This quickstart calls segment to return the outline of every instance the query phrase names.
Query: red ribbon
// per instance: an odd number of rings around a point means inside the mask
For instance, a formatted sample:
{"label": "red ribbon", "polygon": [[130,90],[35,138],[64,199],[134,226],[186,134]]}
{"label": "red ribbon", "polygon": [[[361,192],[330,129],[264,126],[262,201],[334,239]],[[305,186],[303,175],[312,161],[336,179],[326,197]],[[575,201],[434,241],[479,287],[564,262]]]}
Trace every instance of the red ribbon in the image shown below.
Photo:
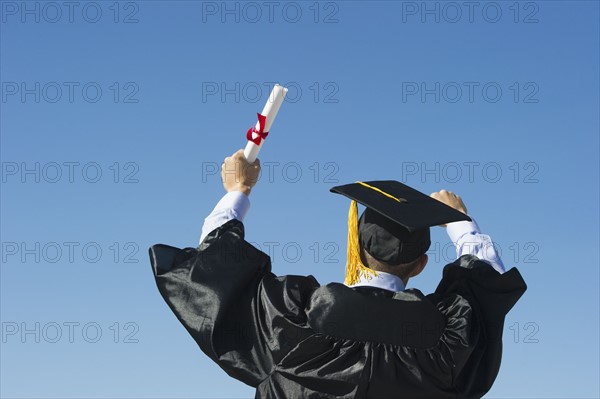
{"label": "red ribbon", "polygon": [[[259,113],[257,113],[259,127],[258,131],[255,126],[250,128],[247,133],[247,139],[252,142],[259,146],[261,145],[262,140],[266,139],[268,132],[264,132],[265,124],[266,120],[266,116]],[[257,137],[253,137],[253,133],[257,133]]]}

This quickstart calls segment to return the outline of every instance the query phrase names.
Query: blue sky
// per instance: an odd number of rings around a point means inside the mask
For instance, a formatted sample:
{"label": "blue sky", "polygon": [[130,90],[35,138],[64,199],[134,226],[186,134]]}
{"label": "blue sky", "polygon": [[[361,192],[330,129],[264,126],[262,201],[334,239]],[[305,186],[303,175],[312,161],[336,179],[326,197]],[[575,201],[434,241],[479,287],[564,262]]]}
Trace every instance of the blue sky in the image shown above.
{"label": "blue sky", "polygon": [[[105,397],[254,397],[253,389],[231,379],[201,353],[157,293],[146,250],[154,243],[196,246],[204,218],[224,193],[216,170],[224,158],[245,145],[245,133],[264,104],[274,81],[289,86],[290,92],[260,155],[264,171],[251,197],[252,206],[246,220],[247,239],[271,255],[275,274],[313,274],[322,284],[343,279],[348,201],[327,191],[332,186],[358,180],[397,179],[427,193],[444,188],[459,193],[482,228],[498,244],[506,267],[518,267],[530,287],[506,319],[502,368],[488,398],[599,397],[599,224],[599,5],[594,1],[478,2],[399,2],[391,1],[285,2],[105,1],[71,3],[2,1],[1,5],[1,243],[1,396],[10,398]],[[408,285],[430,293],[438,283],[443,265],[453,260],[454,253],[442,228],[434,229],[429,266]]]}

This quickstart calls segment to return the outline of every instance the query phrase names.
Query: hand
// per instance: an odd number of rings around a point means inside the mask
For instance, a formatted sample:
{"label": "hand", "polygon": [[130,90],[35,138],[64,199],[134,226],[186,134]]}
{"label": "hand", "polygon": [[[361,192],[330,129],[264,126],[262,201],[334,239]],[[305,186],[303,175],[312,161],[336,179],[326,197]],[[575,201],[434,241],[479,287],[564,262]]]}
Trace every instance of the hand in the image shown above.
{"label": "hand", "polygon": [[251,190],[257,182],[260,172],[260,162],[257,158],[254,163],[249,163],[245,157],[243,149],[240,149],[231,156],[225,158],[224,162],[221,169],[221,176],[224,187],[227,192],[236,191],[240,191],[248,195],[250,195]]}
{"label": "hand", "polygon": [[[467,209],[465,205],[460,196],[448,191],[442,189],[441,191],[432,193],[430,196],[435,199],[467,215]],[[441,225],[444,227],[447,225]]]}

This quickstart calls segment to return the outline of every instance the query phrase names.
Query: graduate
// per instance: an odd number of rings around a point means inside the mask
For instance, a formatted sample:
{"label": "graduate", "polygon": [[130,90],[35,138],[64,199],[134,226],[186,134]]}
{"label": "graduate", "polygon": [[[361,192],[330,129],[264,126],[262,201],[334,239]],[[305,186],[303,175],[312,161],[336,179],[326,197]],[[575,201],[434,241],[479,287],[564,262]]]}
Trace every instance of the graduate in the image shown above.
{"label": "graduate", "polygon": [[[227,192],[204,222],[199,247],[181,249],[161,244],[150,247],[150,258],[158,289],[169,306],[203,352],[230,376],[256,388],[256,398],[480,398],[490,389],[498,373],[502,355],[502,335],[505,316],[526,290],[526,285],[516,267],[507,271],[494,250],[489,236],[482,234],[460,197],[444,190],[428,196],[401,183],[392,180],[359,182],[333,187],[330,191],[351,199],[348,223],[348,259],[345,282],[322,285],[312,276],[277,276],[271,270],[271,258],[244,240],[244,218],[250,207],[249,196],[258,178],[260,162],[249,163],[241,150],[225,159],[222,169],[223,186]],[[457,250],[457,260],[444,267],[440,282],[434,293],[425,295],[417,289],[406,289],[407,282],[426,268],[431,226],[444,225]],[[358,202],[366,207],[358,217]]]}

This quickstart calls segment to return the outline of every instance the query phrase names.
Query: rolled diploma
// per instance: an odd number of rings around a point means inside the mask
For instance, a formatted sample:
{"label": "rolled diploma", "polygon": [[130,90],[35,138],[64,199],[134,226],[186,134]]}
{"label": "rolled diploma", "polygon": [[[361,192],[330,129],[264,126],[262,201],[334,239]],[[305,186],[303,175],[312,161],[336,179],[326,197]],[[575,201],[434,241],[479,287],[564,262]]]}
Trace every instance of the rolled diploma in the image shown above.
{"label": "rolled diploma", "polygon": [[[273,123],[282,104],[288,89],[278,84],[276,84],[273,89],[261,114],[266,116],[264,131],[269,132]],[[261,140],[261,144],[257,146],[254,142],[248,141],[245,149],[244,154],[249,163],[253,163],[256,159],[261,148],[265,140]],[[260,127],[258,121],[255,127],[258,131]]]}

